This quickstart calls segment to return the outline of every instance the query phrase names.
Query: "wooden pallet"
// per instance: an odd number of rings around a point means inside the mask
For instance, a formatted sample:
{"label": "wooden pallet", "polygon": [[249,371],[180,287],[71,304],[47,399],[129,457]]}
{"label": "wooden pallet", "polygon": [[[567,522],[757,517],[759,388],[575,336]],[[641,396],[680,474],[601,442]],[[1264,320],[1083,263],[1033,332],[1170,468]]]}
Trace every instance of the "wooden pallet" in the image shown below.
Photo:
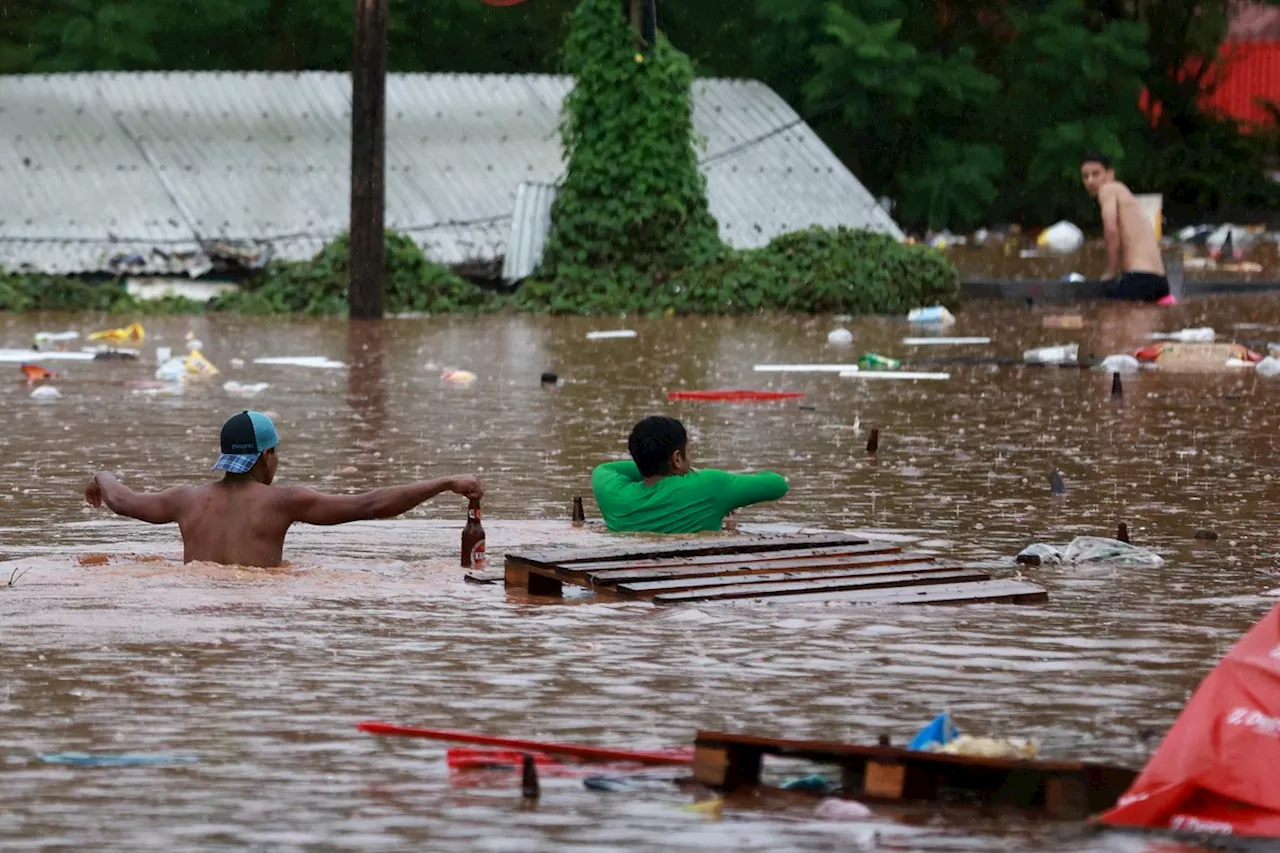
{"label": "wooden pallet", "polygon": [[901,748],[780,739],[704,731],[696,735],[693,777],[697,782],[728,790],[758,785],[764,754],[838,765],[842,771],[842,793],[859,799],[930,801],[1028,809],[1054,819],[1081,819],[1113,806],[1138,774],[1131,769],[1083,762],[997,759],[914,751]]}
{"label": "wooden pallet", "polygon": [[707,601],[783,599],[789,601],[844,601],[869,604],[943,604],[989,602],[1032,604],[1047,601],[1045,589],[1022,581],[993,579],[983,570],[958,567],[927,555],[902,553],[898,547],[842,533],[766,537],[677,539],[619,547],[545,551],[506,555],[504,585],[536,595],[561,596],[565,584],[588,588],[605,598],[649,600],[659,604]]}

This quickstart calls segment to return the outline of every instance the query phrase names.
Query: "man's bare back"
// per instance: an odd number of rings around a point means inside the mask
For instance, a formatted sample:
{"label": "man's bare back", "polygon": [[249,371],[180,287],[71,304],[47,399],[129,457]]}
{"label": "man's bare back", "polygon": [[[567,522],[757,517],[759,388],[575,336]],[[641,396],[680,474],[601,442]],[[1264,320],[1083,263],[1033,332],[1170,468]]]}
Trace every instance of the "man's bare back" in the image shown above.
{"label": "man's bare back", "polygon": [[[194,487],[175,487],[156,493],[133,492],[110,473],[98,473],[85,488],[85,500],[96,508],[105,504],[115,513],[153,524],[178,523],[184,542],[184,562],[200,561],[257,567],[275,567],[282,562],[285,536],[294,522],[328,525],[396,516],[447,490],[478,501],[484,494],[482,483],[474,476],[448,477],[379,489],[355,495],[330,496],[305,487],[272,487],[277,465],[274,427],[265,442],[244,424],[249,414],[259,418],[259,432],[264,426],[259,413],[244,412],[223,426],[223,454],[217,465],[228,472],[221,481]],[[228,440],[228,427],[248,428],[249,445],[239,446]]]}
{"label": "man's bare back", "polygon": [[[1115,277],[1116,272],[1145,272],[1164,275],[1165,269],[1153,226],[1128,187],[1117,180],[1113,180],[1100,187],[1098,199],[1102,214],[1105,234],[1109,221],[1116,227],[1122,265],[1120,270],[1111,265],[1109,278]],[[1109,264],[1113,263],[1109,255]]]}

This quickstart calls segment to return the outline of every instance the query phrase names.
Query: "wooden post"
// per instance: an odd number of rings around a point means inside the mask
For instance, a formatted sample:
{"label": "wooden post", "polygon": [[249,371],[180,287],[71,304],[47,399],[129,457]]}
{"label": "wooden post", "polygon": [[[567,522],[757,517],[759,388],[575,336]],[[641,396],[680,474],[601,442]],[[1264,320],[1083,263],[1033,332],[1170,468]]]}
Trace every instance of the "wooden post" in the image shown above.
{"label": "wooden post", "polygon": [[387,52],[388,0],[356,0],[354,26],[352,73],[351,189],[349,311],[353,319],[379,319],[383,317],[385,272],[384,241],[385,213],[385,112]]}

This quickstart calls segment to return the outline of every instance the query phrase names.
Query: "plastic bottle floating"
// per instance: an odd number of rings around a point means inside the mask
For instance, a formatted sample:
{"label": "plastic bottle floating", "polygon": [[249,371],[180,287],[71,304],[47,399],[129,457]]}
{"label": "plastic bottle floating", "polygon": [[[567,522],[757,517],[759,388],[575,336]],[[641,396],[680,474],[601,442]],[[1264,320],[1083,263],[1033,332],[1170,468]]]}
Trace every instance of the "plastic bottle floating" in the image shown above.
{"label": "plastic bottle floating", "polygon": [[141,344],[145,339],[145,329],[141,324],[135,322],[124,328],[110,329],[90,334],[87,340],[94,341],[105,341],[109,347],[120,346],[126,344]]}

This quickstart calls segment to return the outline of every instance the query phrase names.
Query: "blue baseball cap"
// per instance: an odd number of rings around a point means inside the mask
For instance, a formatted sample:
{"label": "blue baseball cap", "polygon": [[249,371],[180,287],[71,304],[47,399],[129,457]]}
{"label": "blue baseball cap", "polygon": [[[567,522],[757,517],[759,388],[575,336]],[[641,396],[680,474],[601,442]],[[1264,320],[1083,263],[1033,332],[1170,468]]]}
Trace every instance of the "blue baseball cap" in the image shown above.
{"label": "blue baseball cap", "polygon": [[251,470],[263,452],[278,445],[278,437],[272,421],[265,414],[255,411],[244,411],[227,420],[222,427],[220,438],[221,454],[211,470],[222,470],[235,474],[243,474]]}

